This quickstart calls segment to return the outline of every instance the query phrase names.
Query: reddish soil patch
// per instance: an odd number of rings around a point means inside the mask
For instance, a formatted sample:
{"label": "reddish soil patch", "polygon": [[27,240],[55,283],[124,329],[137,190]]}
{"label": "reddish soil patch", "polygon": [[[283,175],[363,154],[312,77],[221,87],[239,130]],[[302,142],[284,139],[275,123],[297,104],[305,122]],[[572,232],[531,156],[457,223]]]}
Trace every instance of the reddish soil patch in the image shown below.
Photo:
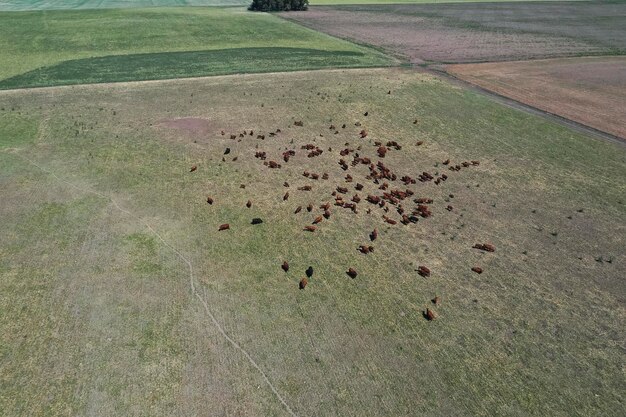
{"label": "reddish soil patch", "polygon": [[181,118],[165,120],[161,121],[157,126],[178,130],[189,136],[196,137],[204,136],[213,131],[213,126],[209,120],[201,118],[188,117],[186,118]]}
{"label": "reddish soil patch", "polygon": [[555,59],[515,62],[449,65],[445,69],[450,73],[471,83],[532,106],[570,119],[626,139],[626,57],[588,57],[582,58]]}

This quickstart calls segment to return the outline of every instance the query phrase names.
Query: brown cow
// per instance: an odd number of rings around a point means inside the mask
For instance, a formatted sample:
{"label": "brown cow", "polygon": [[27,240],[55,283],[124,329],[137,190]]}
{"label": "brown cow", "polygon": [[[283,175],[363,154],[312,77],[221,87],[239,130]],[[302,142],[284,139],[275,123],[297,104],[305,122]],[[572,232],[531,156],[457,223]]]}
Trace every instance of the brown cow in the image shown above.
{"label": "brown cow", "polygon": [[306,285],[307,287],[308,282],[307,278],[302,278],[300,282],[299,283],[299,289],[305,289]]}
{"label": "brown cow", "polygon": [[289,268],[289,265],[287,261],[284,261],[282,265],[281,266],[282,269],[286,272],[288,272]]}
{"label": "brown cow", "polygon": [[230,228],[229,224],[223,224],[219,226],[218,231],[228,230]]}
{"label": "brown cow", "polygon": [[357,278],[355,277],[359,274],[353,268],[349,268],[347,272],[346,272],[348,276],[352,278],[352,279]]}
{"label": "brown cow", "polygon": [[425,277],[429,277],[431,273],[430,269],[425,266],[419,266],[417,271],[420,276]]}

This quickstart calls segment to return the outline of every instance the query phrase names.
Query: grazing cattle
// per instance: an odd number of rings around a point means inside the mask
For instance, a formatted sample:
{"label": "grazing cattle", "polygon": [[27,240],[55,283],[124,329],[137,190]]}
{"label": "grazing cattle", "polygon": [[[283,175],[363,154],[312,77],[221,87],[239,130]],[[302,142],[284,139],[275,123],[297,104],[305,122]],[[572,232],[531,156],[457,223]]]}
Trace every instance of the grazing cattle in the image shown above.
{"label": "grazing cattle", "polygon": [[329,127],[329,130],[336,130],[336,128],[332,123]]}
{"label": "grazing cattle", "polygon": [[435,320],[437,318],[437,314],[432,310],[428,308],[427,308],[425,312],[423,313],[425,318],[429,321]]}
{"label": "grazing cattle", "polygon": [[281,165],[274,161],[269,161],[269,168],[273,168],[271,169],[277,168],[281,168]]}
{"label": "grazing cattle", "polygon": [[237,138],[237,135],[235,134],[231,134],[230,137],[231,140],[233,140]]}
{"label": "grazing cattle", "polygon": [[370,234],[369,236],[371,241],[375,241],[376,240],[378,236],[378,232],[377,229],[374,229]]}
{"label": "grazing cattle", "polygon": [[306,276],[309,278],[311,278],[314,272],[313,267],[311,266],[309,266],[305,272]]}
{"label": "grazing cattle", "polygon": [[380,158],[384,158],[386,154],[387,150],[388,149],[384,146],[380,146],[377,150],[378,155]]}
{"label": "grazing cattle", "polygon": [[230,228],[229,224],[223,224],[219,226],[218,231],[228,230]]}
{"label": "grazing cattle", "polygon": [[431,273],[430,269],[425,266],[419,266],[417,271],[420,276],[424,277],[428,277],[432,274]]}
{"label": "grazing cattle", "polygon": [[206,200],[209,205],[212,205],[214,201],[212,197],[209,196],[208,195]]}
{"label": "grazing cattle", "polygon": [[265,139],[265,135],[257,135],[257,139],[265,140],[263,139]]}
{"label": "grazing cattle", "polygon": [[363,185],[359,183],[357,183],[355,187],[356,190],[361,191],[363,189]]}
{"label": "grazing cattle", "polygon": [[402,149],[401,145],[400,145],[395,141],[388,141],[386,144],[387,147],[392,147],[397,150],[401,150]]}
{"label": "grazing cattle", "polygon": [[453,211],[453,207],[450,205],[449,204],[446,208],[446,210],[451,211]]}
{"label": "grazing cattle", "polygon": [[344,187],[338,187],[336,188],[337,192],[344,194],[346,194],[348,191],[348,189]]}
{"label": "grazing cattle", "polygon": [[250,200],[248,200],[246,204],[247,209],[248,208],[251,208],[252,204]]}
{"label": "grazing cattle", "polygon": [[283,201],[284,201],[288,200],[289,196],[289,192],[285,193],[283,197]]}
{"label": "grazing cattle", "polygon": [[313,220],[312,224],[317,224],[321,222],[323,218],[322,216],[318,216]]}
{"label": "grazing cattle", "polygon": [[439,296],[435,296],[431,301],[433,304],[438,305],[441,303],[441,298]]}
{"label": "grazing cattle", "polygon": [[480,244],[478,243],[473,246],[473,248],[489,252],[495,252],[495,246],[492,244],[488,243]]}
{"label": "grazing cattle", "polygon": [[359,251],[364,254],[369,254],[369,253],[374,251],[374,247],[373,246],[361,245],[358,248]]}
{"label": "grazing cattle", "polygon": [[359,204],[358,203],[362,200],[361,199],[358,195],[359,194],[355,194],[352,198],[351,200],[355,203]]}
{"label": "grazing cattle", "polygon": [[367,137],[368,134],[366,130],[362,129],[364,130],[361,130],[359,134],[361,138],[363,138]]}
{"label": "grazing cattle", "polygon": [[416,144],[418,146],[420,146],[425,142],[421,141],[417,141]]}
{"label": "grazing cattle", "polygon": [[308,282],[307,278],[302,278],[299,283],[299,289],[303,290],[307,286]]}
{"label": "grazing cattle", "polygon": [[251,222],[252,225],[255,225],[263,223],[263,220],[259,218],[253,218]]}
{"label": "grazing cattle", "polygon": [[310,178],[314,180],[318,180],[319,178],[319,174],[316,174],[312,173],[310,177]]}
{"label": "grazing cattle", "polygon": [[286,272],[288,272],[289,268],[289,265],[287,261],[284,261],[281,266],[282,269]]}
{"label": "grazing cattle", "polygon": [[407,225],[411,223],[411,221],[407,215],[403,214],[402,217],[401,223],[405,225]]}
{"label": "grazing cattle", "polygon": [[472,165],[476,166],[480,165],[480,162],[477,160],[472,160],[471,163]]}
{"label": "grazing cattle", "polygon": [[325,210],[323,214],[324,218],[329,219],[331,215],[331,212],[329,210]]}
{"label": "grazing cattle", "polygon": [[289,183],[285,181],[283,184],[284,187],[289,187]]}
{"label": "grazing cattle", "polygon": [[396,223],[398,222],[388,217],[383,215],[383,219],[389,224],[394,225],[398,224]]}
{"label": "grazing cattle", "polygon": [[369,202],[373,204],[379,204],[381,200],[379,196],[369,195],[368,195],[366,199]]}
{"label": "grazing cattle", "polygon": [[415,203],[420,204],[429,204],[433,203],[433,199],[427,198],[418,198],[414,200]]}
{"label": "grazing cattle", "polygon": [[447,159],[441,163],[443,163],[443,165],[447,165],[451,162],[450,159]]}
{"label": "grazing cattle", "polygon": [[366,111],[364,114],[364,116],[368,116],[369,113]]}
{"label": "grazing cattle", "polygon": [[312,189],[312,187],[308,185],[304,186],[298,187],[298,190],[305,191],[311,191]]}
{"label": "grazing cattle", "polygon": [[478,274],[482,274],[483,270],[482,268],[478,266],[475,266],[471,268],[472,271]]}
{"label": "grazing cattle", "polygon": [[303,122],[301,121],[295,121],[294,124],[294,126],[302,127],[303,126]]}
{"label": "grazing cattle", "polygon": [[352,278],[353,279],[357,277],[358,273],[353,268],[349,268],[347,272],[346,272],[348,276]]}
{"label": "grazing cattle", "polygon": [[197,170],[197,166],[195,165],[194,165],[190,168],[190,172],[193,172]]}
{"label": "grazing cattle", "polygon": [[227,147],[224,152],[224,155],[226,155],[230,153],[231,151],[231,149]]}
{"label": "grazing cattle", "polygon": [[307,211],[310,212],[313,210],[313,204],[311,203],[309,203],[307,207]]}
{"label": "grazing cattle", "polygon": [[353,177],[351,175],[347,174],[345,178],[345,181],[349,183],[352,182],[353,182]]}
{"label": "grazing cattle", "polygon": [[260,158],[258,159],[265,160],[266,158],[266,152],[258,151],[255,154],[255,158]]}
{"label": "grazing cattle", "polygon": [[221,135],[224,136],[225,135],[225,131],[223,130],[221,130]]}
{"label": "grazing cattle", "polygon": [[304,171],[302,175],[308,178],[309,176],[310,178],[310,173],[308,171]]}
{"label": "grazing cattle", "polygon": [[330,208],[330,204],[331,203],[327,202],[325,203],[321,205],[320,204],[320,209],[327,210]]}
{"label": "grazing cattle", "polygon": [[413,122],[413,124],[417,124],[418,123],[418,119],[415,119]]}
{"label": "grazing cattle", "polygon": [[305,226],[303,230],[305,231],[314,232],[316,230],[316,226],[308,225],[306,226]]}
{"label": "grazing cattle", "polygon": [[328,180],[329,176],[327,173],[323,173],[322,178],[324,180]]}

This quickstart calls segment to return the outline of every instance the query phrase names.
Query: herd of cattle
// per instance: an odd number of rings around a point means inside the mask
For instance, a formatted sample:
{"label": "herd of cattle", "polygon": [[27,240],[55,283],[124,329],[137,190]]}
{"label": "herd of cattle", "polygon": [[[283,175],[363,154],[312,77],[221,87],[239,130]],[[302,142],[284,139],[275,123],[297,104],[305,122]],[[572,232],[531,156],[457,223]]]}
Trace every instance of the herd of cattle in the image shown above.
{"label": "herd of cattle", "polygon": [[[313,216],[309,224],[303,225],[303,231],[313,233],[332,217],[331,206],[347,210],[355,214],[362,210],[369,214],[379,214],[381,219],[386,223],[393,226],[399,223],[406,226],[431,217],[433,199],[428,197],[416,197],[414,191],[408,188],[418,183],[432,183],[438,186],[449,178],[445,173],[430,173],[425,171],[414,176],[397,174],[383,161],[390,152],[400,151],[403,147],[395,141],[388,141],[384,143],[380,141],[363,142],[354,149],[347,142],[339,152],[337,163],[344,183],[335,186],[329,197],[330,201],[324,201],[317,205],[310,203],[304,209]],[[289,149],[279,154],[282,158],[270,159],[267,151],[260,150],[257,143],[254,157],[262,162],[268,169],[279,170],[298,154],[297,149]],[[312,142],[300,147],[299,151],[308,158],[315,158],[325,154],[333,154],[332,146],[324,150]],[[451,174],[480,164],[478,160],[464,161],[454,165],[449,158],[441,162]],[[378,237],[378,231],[375,227],[367,236],[369,242],[359,245],[356,249],[361,253],[367,255],[375,250],[373,243]],[[328,172],[317,173],[304,170],[301,175],[312,181],[328,181],[331,177]],[[304,277],[298,282],[299,289],[305,289],[314,271],[310,266]],[[476,243],[472,248],[488,252],[495,252],[495,246],[490,243]],[[230,134],[230,139],[240,141],[246,137],[254,136],[254,131],[244,131],[237,134]],[[423,277],[430,277],[431,271],[426,265],[419,265],[416,272]],[[427,320],[433,320],[438,316],[432,309],[428,308],[422,313]],[[288,189],[282,196],[282,201],[288,201],[292,189],[286,180],[282,185]],[[374,162],[371,157],[365,156],[367,146],[372,146],[378,160]],[[295,188],[297,192],[313,191],[314,185],[309,184]],[[354,280],[359,273],[350,266],[345,273]],[[365,129],[357,129],[357,138],[364,139],[369,135]],[[470,270],[480,275],[484,270],[479,266],[474,266]],[[282,133],[280,128],[267,134],[270,138]],[[222,231],[231,229],[229,224],[221,224],[217,230]],[[339,134],[338,128],[331,124],[328,129],[334,134]],[[285,260],[280,267],[286,272],[289,270],[289,263]],[[369,183],[368,188],[379,190],[364,194],[365,184]],[[226,161],[225,156],[232,151],[227,147],[222,156],[222,161]],[[437,296],[431,300],[434,305],[440,304],[440,297]],[[293,127],[303,127],[305,122],[295,121]],[[294,209],[294,214],[300,213],[304,208],[300,205]],[[207,196],[206,201],[210,206],[214,203],[213,197]],[[359,173],[358,166],[365,167],[366,176]],[[256,139],[263,141],[267,136],[263,134],[257,134]],[[252,224],[263,224],[262,219],[254,218]],[[252,202],[248,199],[245,207],[252,208]],[[452,212],[455,207],[448,205],[445,209]],[[197,165],[193,165],[189,172],[197,171]],[[415,146],[422,146],[424,141],[416,141]],[[221,131],[221,136],[226,136],[226,131]],[[347,125],[343,124],[340,129],[346,129]],[[360,128],[361,124],[357,122],[355,126]],[[362,183],[354,179],[359,177]]]}

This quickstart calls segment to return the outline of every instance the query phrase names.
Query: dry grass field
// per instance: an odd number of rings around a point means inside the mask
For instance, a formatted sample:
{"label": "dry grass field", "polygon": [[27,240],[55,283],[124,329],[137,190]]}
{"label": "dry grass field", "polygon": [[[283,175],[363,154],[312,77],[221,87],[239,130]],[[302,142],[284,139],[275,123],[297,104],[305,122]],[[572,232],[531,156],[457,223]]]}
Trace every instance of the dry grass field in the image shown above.
{"label": "dry grass field", "polygon": [[[596,140],[549,121],[497,104],[482,96],[407,69],[364,69],[235,76],[0,92],[0,366],[0,415],[215,416],[323,416],[490,415],[616,416],[623,415],[626,186],[626,154],[622,145]],[[430,198],[430,215],[402,225],[398,205],[412,214],[416,198]],[[414,195],[384,207],[368,203],[364,197],[408,189]],[[378,180],[361,158],[383,163],[398,178]],[[311,232],[302,230],[324,211],[318,207],[328,201],[330,214]],[[349,202],[359,193],[356,211],[335,205],[335,192]],[[425,172],[439,179],[402,183],[403,175],[416,179]],[[314,269],[305,289],[297,288],[309,266]],[[473,249],[475,243],[492,243],[495,253]],[[381,158],[378,143],[394,143]],[[358,252],[359,245],[375,247],[369,255]],[[309,158],[306,144],[323,152]],[[427,308],[437,313],[435,321],[423,317]],[[428,278],[417,273],[421,265],[431,270]],[[359,273],[354,279],[345,274],[350,267]],[[282,153],[295,152],[286,163]],[[254,156],[265,151],[266,161]]]}
{"label": "dry grass field", "polygon": [[512,62],[450,65],[446,67],[446,71],[471,83],[541,109],[607,132],[626,139],[626,57],[584,57],[573,58]]}

